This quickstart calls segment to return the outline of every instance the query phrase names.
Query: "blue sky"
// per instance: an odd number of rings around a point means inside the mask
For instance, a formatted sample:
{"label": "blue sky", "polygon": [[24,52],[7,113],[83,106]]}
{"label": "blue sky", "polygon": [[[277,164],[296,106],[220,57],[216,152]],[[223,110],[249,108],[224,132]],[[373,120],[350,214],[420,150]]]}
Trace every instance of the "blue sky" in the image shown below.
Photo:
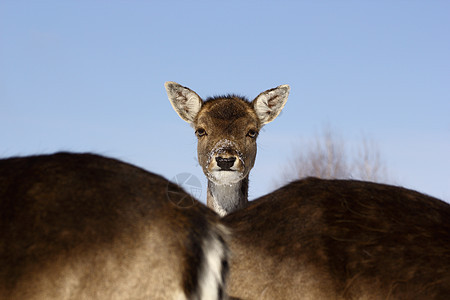
{"label": "blue sky", "polygon": [[196,140],[192,128],[178,117],[169,103],[163,85],[165,81],[175,81],[194,90],[202,97],[227,93],[238,93],[252,99],[262,91],[283,84],[291,84],[291,93],[285,109],[277,119],[265,127],[258,140],[258,157],[250,178],[250,197],[254,198],[274,190],[283,170],[294,159],[299,141],[313,138],[324,124],[328,124],[345,139],[352,142],[365,135],[376,141],[395,183],[450,201],[450,38],[450,2],[445,1],[66,1],[0,1],[0,157],[62,151],[90,151],[119,158],[170,178],[188,171],[201,179],[204,189],[202,200],[206,199],[206,181],[196,161]]}

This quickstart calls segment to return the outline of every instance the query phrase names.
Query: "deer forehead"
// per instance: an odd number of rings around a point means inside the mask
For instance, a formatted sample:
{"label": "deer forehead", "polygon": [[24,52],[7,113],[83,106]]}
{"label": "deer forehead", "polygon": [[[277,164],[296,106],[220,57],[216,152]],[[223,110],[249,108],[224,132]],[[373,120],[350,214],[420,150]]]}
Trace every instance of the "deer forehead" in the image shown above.
{"label": "deer forehead", "polygon": [[237,129],[245,130],[249,126],[259,127],[259,120],[255,111],[252,105],[244,99],[236,96],[232,96],[225,98],[218,98],[208,99],[204,104],[197,117],[197,124],[203,124],[207,126],[218,126],[222,127],[226,125],[233,127],[238,127]]}

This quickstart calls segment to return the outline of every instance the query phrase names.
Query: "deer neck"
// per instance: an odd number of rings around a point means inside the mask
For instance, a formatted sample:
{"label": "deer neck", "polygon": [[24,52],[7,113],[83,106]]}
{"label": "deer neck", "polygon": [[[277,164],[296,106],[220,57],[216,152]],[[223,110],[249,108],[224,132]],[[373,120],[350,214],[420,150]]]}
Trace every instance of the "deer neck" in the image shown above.
{"label": "deer neck", "polygon": [[221,216],[224,216],[232,212],[242,208],[246,207],[248,203],[248,176],[241,181],[236,183],[222,185],[216,184],[209,180],[208,181],[207,202],[207,206],[216,212]]}

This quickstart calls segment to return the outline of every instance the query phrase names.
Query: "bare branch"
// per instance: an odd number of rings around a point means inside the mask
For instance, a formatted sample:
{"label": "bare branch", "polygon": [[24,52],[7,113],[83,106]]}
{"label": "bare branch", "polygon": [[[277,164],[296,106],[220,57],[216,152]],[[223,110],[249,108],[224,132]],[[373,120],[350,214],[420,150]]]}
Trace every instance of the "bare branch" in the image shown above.
{"label": "bare branch", "polygon": [[287,167],[283,175],[286,180],[290,180],[312,176],[315,177],[329,179],[346,179],[350,178],[378,182],[388,182],[387,170],[382,160],[378,146],[373,140],[363,136],[361,143],[350,149],[341,137],[328,126],[324,126],[321,133],[317,135],[313,141],[304,142],[300,144],[294,155],[294,163]]}

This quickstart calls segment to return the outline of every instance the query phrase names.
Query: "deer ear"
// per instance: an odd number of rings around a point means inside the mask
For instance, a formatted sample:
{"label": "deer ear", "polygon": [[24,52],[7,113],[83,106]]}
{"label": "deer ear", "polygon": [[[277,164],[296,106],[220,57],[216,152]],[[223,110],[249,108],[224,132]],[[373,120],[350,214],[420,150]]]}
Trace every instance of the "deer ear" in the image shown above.
{"label": "deer ear", "polygon": [[260,120],[262,125],[266,124],[274,120],[279,114],[285,105],[289,94],[290,89],[289,85],[282,85],[272,89],[268,90],[262,93],[255,98],[252,103],[257,115]]}
{"label": "deer ear", "polygon": [[201,98],[193,91],[189,89],[174,82],[166,82],[165,87],[170,101],[174,109],[180,117],[184,120],[189,123],[193,123],[196,117],[202,106],[203,102]]}

